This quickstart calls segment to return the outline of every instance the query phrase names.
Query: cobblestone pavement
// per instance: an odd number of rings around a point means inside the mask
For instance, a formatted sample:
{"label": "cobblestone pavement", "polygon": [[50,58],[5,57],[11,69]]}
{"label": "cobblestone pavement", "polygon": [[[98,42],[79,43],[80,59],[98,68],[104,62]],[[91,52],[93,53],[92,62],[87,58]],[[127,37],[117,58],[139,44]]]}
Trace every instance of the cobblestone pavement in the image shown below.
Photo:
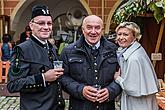
{"label": "cobblestone pavement", "polygon": [[[20,99],[20,97],[8,96],[0,96],[0,110],[20,110],[19,107],[20,107],[19,103]],[[65,110],[68,110],[68,102],[69,104],[68,100],[65,100],[66,105]]]}
{"label": "cobblestone pavement", "polygon": [[[19,108],[20,104],[19,106],[20,97],[8,96],[0,96],[0,110],[19,110]],[[66,104],[65,110],[68,110],[68,102],[69,104],[68,100],[65,100]],[[116,106],[116,110],[119,110],[118,106],[117,108]]]}
{"label": "cobblestone pavement", "polygon": [[20,98],[18,97],[11,97],[1,96],[0,99],[0,110],[19,110],[19,102]]}

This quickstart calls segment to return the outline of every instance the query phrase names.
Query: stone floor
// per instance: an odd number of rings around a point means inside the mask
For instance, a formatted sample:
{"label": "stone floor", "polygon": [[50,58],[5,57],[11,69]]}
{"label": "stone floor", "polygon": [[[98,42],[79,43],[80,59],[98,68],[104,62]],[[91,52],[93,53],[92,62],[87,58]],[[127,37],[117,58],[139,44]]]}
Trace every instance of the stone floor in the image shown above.
{"label": "stone floor", "polygon": [[0,99],[0,110],[19,110],[19,99],[21,98],[17,97],[11,97],[1,96]]}
{"label": "stone floor", "polygon": [[[20,98],[19,97],[9,96],[0,96],[0,110],[19,110],[19,104]],[[68,110],[68,100],[65,100],[66,104],[65,110]],[[119,110],[118,106],[116,109],[117,110]]]}

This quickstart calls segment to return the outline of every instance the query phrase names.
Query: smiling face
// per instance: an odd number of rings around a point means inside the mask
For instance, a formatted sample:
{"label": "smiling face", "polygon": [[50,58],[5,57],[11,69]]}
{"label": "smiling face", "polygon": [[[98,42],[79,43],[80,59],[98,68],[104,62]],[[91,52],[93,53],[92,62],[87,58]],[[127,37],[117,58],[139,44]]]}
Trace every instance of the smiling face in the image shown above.
{"label": "smiling face", "polygon": [[140,27],[135,23],[133,22],[122,22],[124,23],[120,23],[115,30],[117,35],[116,41],[119,45],[120,47],[125,48],[129,46],[135,41],[139,41],[141,37]]}
{"label": "smiling face", "polygon": [[82,31],[86,40],[89,45],[95,45],[101,38],[101,37],[103,30],[103,21],[101,20],[102,19],[94,15],[89,15],[91,16],[87,16],[84,20],[82,26]]}
{"label": "smiling face", "polygon": [[40,40],[44,41],[49,38],[50,35],[52,31],[52,20],[51,16],[38,16],[34,18],[33,18],[29,24],[30,27],[32,31],[32,34],[39,38]]}
{"label": "smiling face", "polygon": [[136,39],[133,33],[130,29],[123,27],[124,28],[119,28],[117,32],[117,43],[118,43],[120,47],[125,48],[129,46],[129,44],[130,46],[132,42],[136,40]]}

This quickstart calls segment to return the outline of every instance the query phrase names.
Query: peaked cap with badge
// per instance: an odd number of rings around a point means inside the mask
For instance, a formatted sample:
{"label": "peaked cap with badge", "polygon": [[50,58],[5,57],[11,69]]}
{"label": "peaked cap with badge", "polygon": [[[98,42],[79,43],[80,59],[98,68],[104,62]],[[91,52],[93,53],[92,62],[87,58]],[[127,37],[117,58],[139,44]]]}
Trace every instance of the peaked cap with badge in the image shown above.
{"label": "peaked cap with badge", "polygon": [[32,19],[37,16],[51,16],[49,9],[46,5],[37,5],[33,7],[32,10],[32,14],[31,19]]}

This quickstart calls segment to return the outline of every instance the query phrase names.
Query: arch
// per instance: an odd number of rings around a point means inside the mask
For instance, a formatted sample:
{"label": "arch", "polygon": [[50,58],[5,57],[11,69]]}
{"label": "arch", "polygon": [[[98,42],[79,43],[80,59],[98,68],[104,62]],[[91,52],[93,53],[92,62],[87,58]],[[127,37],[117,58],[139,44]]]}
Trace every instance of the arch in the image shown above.
{"label": "arch", "polygon": [[34,0],[21,0],[14,9],[11,15],[11,30],[16,31],[15,29],[17,28],[15,28],[20,19],[21,14],[24,10],[25,9],[26,9],[31,2],[36,1]]}
{"label": "arch", "polygon": [[[21,14],[25,8],[26,9],[28,6],[28,5],[34,1],[36,0],[24,0],[26,1],[22,0],[21,0],[14,9],[11,15],[11,30],[15,31],[16,27],[15,29],[17,23],[19,22],[19,17],[20,19]],[[92,12],[85,0],[80,0],[80,2],[84,7],[89,15],[93,14],[92,13]]]}
{"label": "arch", "polygon": [[87,4],[85,0],[80,0],[80,2],[84,7],[89,15],[93,14],[92,13],[91,9],[90,9],[88,4]]}
{"label": "arch", "polygon": [[[72,1],[64,0],[65,1],[58,0],[54,1],[50,1],[46,0],[48,1],[32,0],[21,0],[14,9],[11,15],[11,31],[15,32],[14,33],[13,37],[14,41],[17,40],[18,36],[19,36],[20,32],[24,31],[24,27],[26,27],[26,24],[27,26],[31,16],[30,12],[31,14],[31,9],[33,5],[39,3],[43,3],[49,6],[50,9],[51,7],[51,10],[50,10],[52,13],[53,17],[57,17],[58,15],[58,13],[64,13],[64,11],[68,10],[66,9],[65,9],[60,6],[58,5],[61,5],[65,7],[66,8],[70,7],[71,5],[73,3],[81,5],[83,8],[84,9],[86,10],[87,14],[92,14],[92,12],[89,7],[85,0],[76,0]],[[58,11],[54,11],[54,10],[58,10],[56,8],[60,9],[59,8],[61,7],[63,9]],[[70,3],[71,1],[72,3]],[[54,5],[55,4],[57,5]]]}
{"label": "arch", "polygon": [[112,8],[109,14],[108,13],[108,17],[106,23],[105,30],[105,34],[108,34],[109,33],[109,29],[113,15],[114,15],[114,13],[118,7],[124,0],[118,0]]}

